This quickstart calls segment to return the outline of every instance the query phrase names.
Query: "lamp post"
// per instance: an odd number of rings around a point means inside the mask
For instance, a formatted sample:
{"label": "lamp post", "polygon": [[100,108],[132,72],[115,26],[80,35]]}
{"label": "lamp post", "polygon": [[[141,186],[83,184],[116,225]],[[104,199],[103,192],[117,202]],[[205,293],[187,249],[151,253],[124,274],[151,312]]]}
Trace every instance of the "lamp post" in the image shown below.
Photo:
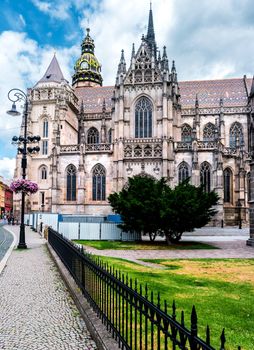
{"label": "lamp post", "polygon": [[[39,152],[40,148],[38,146],[34,147],[28,147],[28,143],[39,142],[40,140],[40,136],[27,136],[27,127],[28,105],[28,97],[26,93],[19,89],[15,88],[8,91],[8,99],[12,102],[12,106],[11,110],[7,111],[7,114],[14,116],[19,116],[20,112],[17,111],[16,106],[16,102],[24,102],[23,120],[22,122],[24,126],[24,132],[23,136],[13,136],[12,140],[14,144],[19,145],[18,149],[18,153],[21,153],[22,155],[21,161],[22,177],[24,180],[26,178],[27,158],[27,152],[32,153]],[[25,226],[24,221],[25,199],[25,192],[22,191],[21,206],[21,221],[20,228],[19,243],[17,247],[19,249],[26,249],[27,247],[25,240]]]}

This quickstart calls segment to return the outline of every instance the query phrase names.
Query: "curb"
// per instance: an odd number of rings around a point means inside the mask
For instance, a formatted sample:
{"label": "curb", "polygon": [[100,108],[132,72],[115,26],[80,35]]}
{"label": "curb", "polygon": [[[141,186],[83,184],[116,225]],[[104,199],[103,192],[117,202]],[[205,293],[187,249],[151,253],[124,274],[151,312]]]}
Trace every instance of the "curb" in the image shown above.
{"label": "curb", "polygon": [[11,255],[12,251],[16,244],[17,238],[13,232],[4,227],[2,227],[2,228],[10,233],[13,237],[13,241],[9,248],[5,254],[3,258],[0,262],[0,274],[1,274],[6,265],[10,255]]}
{"label": "curb", "polygon": [[56,264],[59,271],[78,309],[86,324],[87,328],[96,344],[99,350],[119,350],[118,344],[112,337],[111,333],[108,332],[97,315],[92,309],[79,288],[71,275],[51,246],[47,241],[46,245],[50,254],[52,258]]}

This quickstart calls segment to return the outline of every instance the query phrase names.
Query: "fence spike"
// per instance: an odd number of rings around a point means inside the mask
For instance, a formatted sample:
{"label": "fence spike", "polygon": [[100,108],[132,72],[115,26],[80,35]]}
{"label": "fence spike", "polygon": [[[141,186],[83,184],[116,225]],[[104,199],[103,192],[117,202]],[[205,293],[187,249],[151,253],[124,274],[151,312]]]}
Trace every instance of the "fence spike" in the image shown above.
{"label": "fence spike", "polygon": [[135,290],[137,293],[137,279],[135,277]]}
{"label": "fence spike", "polygon": [[208,325],[207,324],[206,335],[206,341],[207,345],[210,345],[210,329]]}
{"label": "fence spike", "polygon": [[122,282],[125,283],[125,276],[126,275],[122,274]]}
{"label": "fence spike", "polygon": [[221,342],[221,345],[220,350],[225,350],[225,348],[224,348],[226,340],[225,335],[225,330],[223,327],[222,333],[220,338]]}
{"label": "fence spike", "polygon": [[194,304],[192,308],[191,319],[191,333],[193,336],[197,336],[197,315],[196,310]]}
{"label": "fence spike", "polygon": [[142,284],[140,284],[140,294],[142,297]]}
{"label": "fence spike", "polygon": [[164,311],[167,315],[167,302],[168,301],[164,300]]}
{"label": "fence spike", "polygon": [[160,308],[160,294],[158,291],[157,298],[157,307]]}
{"label": "fence spike", "polygon": [[185,323],[184,320],[184,312],[182,309],[181,314],[181,324],[183,327]]}
{"label": "fence spike", "polygon": [[131,290],[133,286],[133,281],[131,277],[130,279],[130,286]]}
{"label": "fence spike", "polygon": [[153,305],[153,291],[151,291],[151,302]]}
{"label": "fence spike", "polygon": [[127,272],[126,279],[126,284],[128,287],[128,282],[129,282],[128,278],[128,274]]}

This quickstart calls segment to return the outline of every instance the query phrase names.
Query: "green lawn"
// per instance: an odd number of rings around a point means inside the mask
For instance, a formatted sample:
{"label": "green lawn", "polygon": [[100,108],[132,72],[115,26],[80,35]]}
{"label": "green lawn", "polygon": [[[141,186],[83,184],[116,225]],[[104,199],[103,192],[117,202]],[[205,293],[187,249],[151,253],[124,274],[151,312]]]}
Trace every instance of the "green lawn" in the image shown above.
{"label": "green lawn", "polygon": [[217,349],[219,349],[219,340],[222,328],[225,328],[226,342],[226,350],[236,350],[239,344],[242,350],[254,350],[254,259],[207,259],[185,260],[176,259],[172,260],[150,260],[148,261],[163,265],[165,269],[159,269],[142,266],[125,260],[102,257],[99,258],[107,262],[124,273],[128,273],[129,278],[136,279],[144,286],[147,282],[149,289],[160,293],[162,301],[165,298],[170,306],[175,299],[177,310],[177,316],[179,321],[181,310],[184,310],[186,326],[190,328],[190,313],[193,305],[196,306],[198,317],[198,329],[200,338],[205,338],[205,329],[208,323],[211,331],[211,344]]}
{"label": "green lawn", "polygon": [[75,240],[74,242],[95,248],[101,250],[109,249],[120,250],[129,250],[127,249],[134,250],[174,250],[179,249],[183,250],[198,249],[218,249],[218,248],[209,244],[198,242],[185,241],[181,241],[175,244],[167,245],[166,241],[156,241],[152,242],[148,241],[133,242],[115,241],[101,241],[79,240]]}

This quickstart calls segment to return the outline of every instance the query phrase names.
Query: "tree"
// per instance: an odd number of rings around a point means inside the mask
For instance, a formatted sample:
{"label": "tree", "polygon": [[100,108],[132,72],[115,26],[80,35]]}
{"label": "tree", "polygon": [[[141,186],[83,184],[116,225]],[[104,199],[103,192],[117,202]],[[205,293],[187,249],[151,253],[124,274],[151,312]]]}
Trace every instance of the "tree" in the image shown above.
{"label": "tree", "polygon": [[119,225],[123,230],[133,232],[133,231],[151,234],[158,230],[160,219],[160,205],[162,188],[166,186],[165,181],[162,179],[158,181],[149,176],[133,176],[135,177],[129,178],[127,186],[122,189],[119,193],[114,193],[109,196],[108,199],[114,211],[121,215],[123,223]]}
{"label": "tree", "polygon": [[190,184],[187,180],[172,189],[167,185],[165,179],[157,180],[151,177],[138,175],[128,179],[128,185],[118,193],[111,194],[108,199],[114,211],[120,214],[123,222],[120,226],[126,231],[133,231],[142,232],[151,236],[154,233],[161,232],[165,235],[168,242],[178,241],[181,237],[183,232],[188,231],[192,231],[205,225],[209,222],[216,212],[213,206],[217,204],[219,197],[214,191],[206,193],[202,186],[196,187]]}
{"label": "tree", "polygon": [[207,193],[204,190],[203,186],[196,187],[190,184],[189,185],[189,180],[185,180],[174,188],[173,190],[168,190],[162,202],[160,215],[161,219],[161,228],[165,235],[167,240],[172,242],[180,240],[182,233],[186,231],[188,232],[192,231],[196,228],[199,228],[205,226],[217,212],[214,207],[218,202],[219,198],[218,194],[214,191]]}

